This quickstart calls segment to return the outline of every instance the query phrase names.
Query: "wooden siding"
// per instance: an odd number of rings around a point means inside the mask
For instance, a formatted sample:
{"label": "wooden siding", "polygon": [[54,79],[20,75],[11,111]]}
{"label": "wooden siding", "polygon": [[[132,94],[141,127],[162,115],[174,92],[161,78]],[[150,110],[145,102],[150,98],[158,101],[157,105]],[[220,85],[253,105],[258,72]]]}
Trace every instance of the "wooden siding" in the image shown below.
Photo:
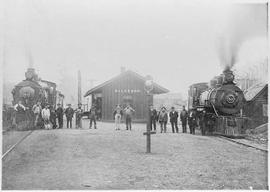
{"label": "wooden siding", "polygon": [[268,89],[264,89],[264,91],[257,96],[254,100],[247,102],[246,106],[244,108],[244,114],[252,119],[252,123],[251,127],[254,128],[258,126],[268,122],[268,116],[264,116],[263,113],[263,106],[264,104],[268,105]]}
{"label": "wooden siding", "polygon": [[[132,76],[126,75],[121,78],[117,79],[106,85],[102,88],[102,119],[105,120],[113,120],[113,111],[116,105],[119,104],[123,106],[125,103],[124,99],[125,97],[132,98],[132,100],[131,104],[135,110],[136,111],[134,117],[135,120],[142,120],[142,121],[146,119],[147,103],[147,96],[144,90],[144,82],[139,79]],[[151,99],[152,101],[153,99],[153,95]]]}

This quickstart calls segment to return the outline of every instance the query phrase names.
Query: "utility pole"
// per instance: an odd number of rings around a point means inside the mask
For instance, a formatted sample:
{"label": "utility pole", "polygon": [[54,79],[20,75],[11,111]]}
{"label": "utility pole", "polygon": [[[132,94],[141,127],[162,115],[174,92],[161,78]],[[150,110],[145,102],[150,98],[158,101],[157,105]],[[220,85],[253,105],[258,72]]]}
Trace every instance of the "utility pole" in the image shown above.
{"label": "utility pole", "polygon": [[81,92],[81,73],[79,69],[78,72],[78,103],[79,105],[82,101]]}

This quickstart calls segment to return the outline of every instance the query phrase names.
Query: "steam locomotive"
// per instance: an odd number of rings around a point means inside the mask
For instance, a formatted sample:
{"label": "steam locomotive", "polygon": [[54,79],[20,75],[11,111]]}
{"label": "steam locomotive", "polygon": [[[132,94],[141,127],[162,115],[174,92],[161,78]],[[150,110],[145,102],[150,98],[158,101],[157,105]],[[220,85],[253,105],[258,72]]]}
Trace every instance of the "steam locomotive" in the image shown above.
{"label": "steam locomotive", "polygon": [[26,79],[16,85],[15,86],[12,91],[13,99],[13,105],[17,104],[20,101],[26,108],[26,110],[17,116],[17,118],[15,114],[14,116],[16,123],[16,128],[20,130],[32,129],[34,125],[34,115],[32,111],[32,106],[38,102],[41,102],[42,109],[45,105],[49,105],[55,109],[56,103],[63,105],[64,95],[60,92],[56,90],[56,84],[53,82],[47,81],[40,79],[36,73],[34,68],[28,68],[25,74]]}
{"label": "steam locomotive", "polygon": [[243,117],[242,113],[242,109],[246,101],[243,92],[239,87],[235,85],[234,80],[234,73],[229,69],[225,69],[222,74],[213,78],[210,82],[210,86],[206,83],[200,83],[194,84],[189,87],[188,97],[188,108],[191,110],[195,110],[197,114],[199,124],[202,126],[208,127],[208,132],[210,128],[212,133],[227,136],[238,137],[242,137],[245,133],[245,129],[247,122],[247,118]]}

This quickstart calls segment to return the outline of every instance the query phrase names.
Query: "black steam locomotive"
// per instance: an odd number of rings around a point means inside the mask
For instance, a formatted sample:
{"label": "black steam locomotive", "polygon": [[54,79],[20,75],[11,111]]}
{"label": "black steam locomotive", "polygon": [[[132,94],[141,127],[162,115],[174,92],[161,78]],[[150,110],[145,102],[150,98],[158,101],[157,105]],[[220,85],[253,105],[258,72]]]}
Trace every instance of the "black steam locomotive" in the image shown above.
{"label": "black steam locomotive", "polygon": [[26,110],[21,112],[19,115],[18,112],[14,112],[14,121],[18,130],[32,129],[34,125],[34,115],[32,111],[32,106],[38,102],[41,102],[42,109],[47,104],[54,108],[57,103],[63,104],[64,95],[60,93],[60,92],[56,90],[56,84],[53,82],[47,81],[40,79],[36,73],[34,68],[29,68],[25,74],[26,79],[16,85],[12,91],[13,99],[13,106],[21,102],[23,106],[25,106]]}
{"label": "black steam locomotive", "polygon": [[245,130],[247,119],[242,116],[242,109],[246,101],[243,92],[239,87],[235,85],[233,72],[227,68],[220,76],[217,76],[210,81],[210,86],[208,86],[208,83],[202,83],[194,84],[190,86],[188,96],[189,96],[188,103],[188,108],[191,110],[196,110],[197,115],[198,119],[199,125],[204,127],[212,132],[212,133],[227,136],[235,136],[233,137],[242,136],[245,134]]}

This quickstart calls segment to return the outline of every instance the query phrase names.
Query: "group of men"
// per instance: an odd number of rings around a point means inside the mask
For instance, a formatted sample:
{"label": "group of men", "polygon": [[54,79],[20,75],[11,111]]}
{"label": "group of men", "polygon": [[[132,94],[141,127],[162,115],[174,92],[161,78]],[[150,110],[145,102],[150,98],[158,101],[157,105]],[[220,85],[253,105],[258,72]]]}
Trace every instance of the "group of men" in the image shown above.
{"label": "group of men", "polygon": [[[59,128],[59,129],[63,128],[63,115],[65,114],[67,118],[67,128],[69,123],[69,122],[71,114],[73,115],[73,111],[72,109],[71,111],[69,106],[65,111],[62,107],[61,104],[57,104],[57,108],[56,109],[48,104],[45,104],[45,105],[42,109],[41,102],[38,101],[32,108],[33,114],[34,112],[35,120],[34,124],[36,127],[40,124],[46,129],[54,129]],[[58,126],[57,124],[58,122]]]}
{"label": "group of men", "polygon": [[[168,119],[169,118],[171,124],[172,132],[173,133],[177,133],[179,132],[178,125],[178,117],[179,117],[178,113],[173,106],[168,114],[167,110],[163,106],[159,112],[152,106],[150,106],[150,125],[151,131],[156,131],[156,122],[159,122],[160,126],[160,132],[162,133],[166,133],[167,129],[167,125]],[[196,121],[196,117],[194,112],[192,111],[188,112],[185,108],[185,106],[183,106],[183,108],[181,112],[180,113],[180,119],[182,123],[182,132],[185,133],[187,132],[187,122],[188,122],[191,134],[195,134]]]}
{"label": "group of men", "polygon": [[[150,117],[150,125],[151,131],[156,131],[156,123],[159,122],[160,126],[160,132],[162,133],[166,133],[167,131],[167,123],[169,118],[171,125],[173,134],[174,133],[179,133],[178,124],[178,119],[179,115],[177,111],[176,111],[174,107],[172,107],[169,113],[167,111],[165,107],[162,107],[160,111],[158,112],[151,104],[149,113]],[[132,117],[135,111],[129,104],[128,104],[123,110],[119,104],[118,104],[114,110],[113,115],[115,122],[115,130],[120,130],[120,126],[122,117],[125,117],[126,130],[131,130],[131,127]],[[197,125],[197,121],[195,112],[192,110],[189,112],[186,110],[184,105],[183,108],[180,114],[180,119],[182,123],[182,125],[183,133],[187,133],[187,123],[189,124],[190,132],[190,134],[195,134],[195,128]]]}
{"label": "group of men", "polygon": [[[72,120],[75,113],[76,119],[76,128],[82,128],[82,121],[81,121],[83,113],[82,105],[78,103],[78,108],[74,110],[71,106],[71,104],[68,104],[68,106],[65,110],[61,105],[62,104],[57,104],[57,108],[55,109],[47,103],[43,109],[40,102],[38,101],[32,108],[33,114],[34,112],[35,120],[34,124],[37,128],[39,122],[42,122],[41,126],[44,126],[45,129],[50,129],[50,128],[54,129],[58,128],[59,129],[63,128],[63,118],[64,114],[66,116],[67,124],[67,128],[72,128]],[[18,107],[19,107],[23,108],[22,104],[20,102],[14,107],[16,111]],[[90,111],[90,115],[94,113]],[[94,121],[95,123],[95,129],[96,127],[96,121]],[[93,118],[89,119],[93,121]],[[92,124],[92,121],[90,121],[90,124]],[[93,111],[95,110],[90,109]]]}
{"label": "group of men", "polygon": [[115,130],[120,130],[120,128],[121,120],[123,116],[125,117],[126,129],[126,130],[130,130],[131,131],[132,116],[134,115],[135,111],[128,103],[127,105],[123,110],[119,104],[118,104],[114,110],[113,115],[115,122]]}
{"label": "group of men", "polygon": [[[76,128],[82,128],[82,117],[84,112],[82,108],[82,104],[78,103],[78,108],[74,110],[69,103],[68,106],[65,110],[61,105],[62,104],[57,104],[57,108],[55,109],[47,103],[42,109],[41,102],[38,101],[32,108],[35,117],[34,120],[34,125],[37,126],[40,122],[40,118],[45,129],[54,129],[58,128],[59,129],[63,128],[63,116],[66,115],[67,124],[67,128],[72,128],[72,120],[75,113],[76,121]],[[159,112],[152,105],[149,112],[150,120],[150,127],[151,131],[156,131],[156,123],[158,122],[160,125],[160,133],[167,133],[167,126],[168,118],[171,124],[172,133],[179,133],[178,124],[178,113],[173,106],[168,113],[166,108],[163,106]],[[115,122],[115,130],[120,130],[120,126],[122,117],[125,117],[126,130],[131,130],[132,126],[131,125],[133,116],[136,111],[128,104],[124,109],[118,104],[114,110],[113,115]],[[195,128],[197,125],[197,121],[196,112],[193,110],[187,111],[184,105],[180,113],[180,119],[182,123],[182,132],[185,133],[187,132],[187,122],[190,130],[190,134],[195,134]],[[96,108],[94,104],[89,111],[89,117],[90,121],[89,128],[91,129],[93,124],[95,129],[97,129],[96,117],[97,115]],[[13,108],[18,112],[27,110],[20,101]],[[204,134],[205,130],[202,130],[202,134]],[[202,124],[200,127],[204,127]]]}

